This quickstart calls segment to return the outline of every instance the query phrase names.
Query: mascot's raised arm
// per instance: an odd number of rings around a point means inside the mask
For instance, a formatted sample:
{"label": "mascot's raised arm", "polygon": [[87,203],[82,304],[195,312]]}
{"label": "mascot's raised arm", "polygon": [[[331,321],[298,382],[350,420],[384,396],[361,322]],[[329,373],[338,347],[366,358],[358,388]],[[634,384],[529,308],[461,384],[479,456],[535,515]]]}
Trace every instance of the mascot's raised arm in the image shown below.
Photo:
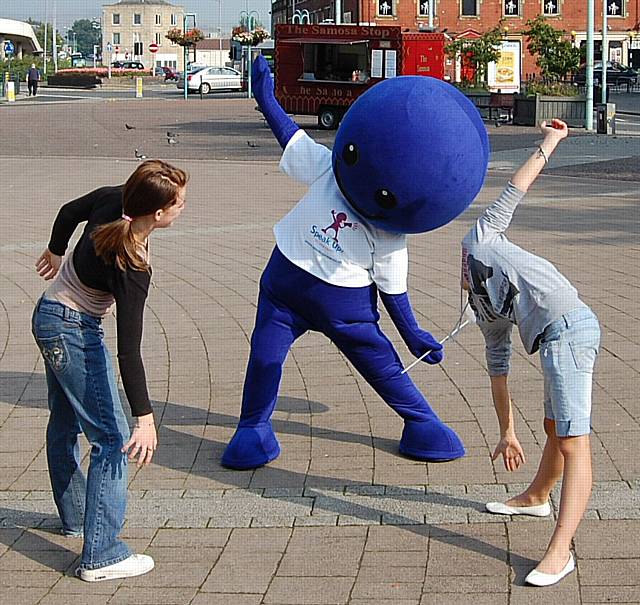
{"label": "mascot's raised arm", "polygon": [[308,330],[320,331],[330,338],[381,397],[405,420],[399,452],[426,461],[450,460],[464,456],[464,447],[456,433],[442,422],[408,376],[395,349],[379,327],[378,294],[409,350],[418,357],[430,350],[423,361],[434,365],[443,359],[442,346],[416,323],[407,294],[408,259],[405,234],[431,231],[453,220],[471,203],[483,184],[489,155],[488,137],[480,116],[469,100],[452,86],[437,79],[421,76],[396,77],[374,85],[351,106],[338,129],[333,150],[315,143],[282,109],[274,97],[272,80],[266,61],[258,56],[253,69],[254,92],[263,114],[284,151],[280,166],[286,174],[309,186],[306,196],[274,228],[276,246],[261,278],[256,321],[251,341],[251,352],[245,379],[240,422],[222,457],[222,465],[243,470],[263,465],[279,456],[280,448],[271,424],[284,362],[292,343]]}

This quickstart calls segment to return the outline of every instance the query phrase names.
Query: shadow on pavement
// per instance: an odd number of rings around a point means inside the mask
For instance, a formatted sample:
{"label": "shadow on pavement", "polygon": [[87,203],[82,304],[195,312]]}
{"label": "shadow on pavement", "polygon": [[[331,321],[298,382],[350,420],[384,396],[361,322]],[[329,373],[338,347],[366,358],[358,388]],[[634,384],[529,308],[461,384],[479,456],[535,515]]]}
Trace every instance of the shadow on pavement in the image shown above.
{"label": "shadow on pavement", "polygon": [[[231,488],[241,489],[247,487],[246,474],[260,472],[269,474],[269,483],[274,486],[283,486],[315,484],[322,503],[313,507],[330,514],[344,514],[344,501],[327,493],[333,488],[342,489],[346,484],[351,488],[370,486],[369,482],[329,478],[309,473],[302,473],[269,466],[247,471],[228,470],[220,466],[219,459],[226,443],[178,431],[161,424],[159,429],[160,441],[173,447],[182,446],[186,449],[196,451],[203,447],[216,455],[217,459],[213,460],[210,468],[185,467],[175,463],[173,456],[159,457],[154,463],[174,470],[187,471],[193,475],[207,477],[212,471],[216,471],[216,479]],[[401,526],[404,530],[462,548],[509,564],[513,567],[531,567],[536,561],[509,552],[473,536],[429,524],[416,525],[416,520],[394,513],[394,525]],[[195,426],[207,424],[217,426],[235,426],[237,417],[198,409],[170,402],[152,401],[160,421],[175,426]],[[45,375],[16,372],[0,372],[0,400],[21,406],[42,408],[42,402],[35,404],[20,399],[28,386],[46,391]],[[412,501],[419,497],[422,502],[459,507],[480,511],[484,510],[481,504],[464,498],[434,491],[422,493],[404,490],[383,496],[398,501]],[[371,444],[372,436],[327,429],[316,437],[333,441]],[[278,400],[283,409],[302,411],[315,410],[324,411],[328,409],[323,403],[284,397]],[[349,502],[349,516],[367,521],[380,518],[386,512],[371,506]],[[308,424],[279,419],[274,423],[275,433],[297,435],[310,433]],[[51,519],[51,514],[26,513],[25,519],[29,519],[31,528]],[[381,446],[384,451],[397,453],[397,440],[375,438],[376,446]],[[6,516],[15,511],[0,508],[0,520],[4,512]],[[287,502],[287,495],[273,495],[277,499]],[[19,510],[18,517],[24,513]]]}

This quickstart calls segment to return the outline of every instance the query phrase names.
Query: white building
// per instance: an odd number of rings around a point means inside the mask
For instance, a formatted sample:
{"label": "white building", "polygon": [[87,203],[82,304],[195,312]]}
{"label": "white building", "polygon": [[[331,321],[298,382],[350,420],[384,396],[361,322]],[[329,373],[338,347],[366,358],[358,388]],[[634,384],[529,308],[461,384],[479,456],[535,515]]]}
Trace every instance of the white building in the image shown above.
{"label": "white building", "polygon": [[221,38],[207,38],[197,43],[195,53],[195,63],[203,65],[224,67],[230,60],[230,40]]}
{"label": "white building", "polygon": [[31,25],[24,22],[8,19],[0,18],[0,60],[5,60],[5,41],[11,41],[15,49],[13,55],[17,58],[22,58],[24,53],[31,54],[42,54],[43,50],[38,41]]}
{"label": "white building", "polygon": [[[147,69],[156,66],[170,66],[182,70],[183,60],[183,48],[164,37],[171,28],[183,28],[184,8],[173,4],[165,0],[120,0],[114,4],[104,5],[102,18],[103,62],[134,60],[142,62]],[[158,45],[158,52],[154,55],[148,50],[151,43]],[[112,49],[109,53],[109,43]]]}

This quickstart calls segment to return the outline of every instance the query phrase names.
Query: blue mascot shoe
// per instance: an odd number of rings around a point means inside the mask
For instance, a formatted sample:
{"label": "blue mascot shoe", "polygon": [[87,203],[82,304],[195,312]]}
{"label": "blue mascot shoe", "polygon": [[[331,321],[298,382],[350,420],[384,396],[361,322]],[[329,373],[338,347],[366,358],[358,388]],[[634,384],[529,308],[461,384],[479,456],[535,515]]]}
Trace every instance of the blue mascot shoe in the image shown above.
{"label": "blue mascot shoe", "polygon": [[400,453],[409,457],[429,462],[442,462],[462,458],[465,454],[465,450],[462,442],[455,432],[436,418],[423,421],[416,421],[406,420],[400,443]]}
{"label": "blue mascot shoe", "polygon": [[280,447],[270,422],[252,427],[238,427],[233,437],[224,452],[221,462],[223,466],[233,469],[244,470],[260,467],[276,459],[280,453]]}

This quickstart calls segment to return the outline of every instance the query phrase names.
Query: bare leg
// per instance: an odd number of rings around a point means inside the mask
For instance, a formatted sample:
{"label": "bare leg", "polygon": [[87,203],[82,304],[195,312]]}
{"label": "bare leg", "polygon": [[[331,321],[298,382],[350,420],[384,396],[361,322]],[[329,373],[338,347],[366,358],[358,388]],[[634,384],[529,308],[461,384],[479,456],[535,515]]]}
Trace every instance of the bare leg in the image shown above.
{"label": "bare leg", "polygon": [[547,438],[540,463],[536,474],[532,482],[524,492],[510,499],[505,503],[511,506],[535,506],[547,502],[550,494],[557,481],[562,477],[564,461],[559,444],[559,440],[555,432],[555,421],[545,418],[544,427]]}
{"label": "bare leg", "polygon": [[540,572],[552,574],[559,573],[569,560],[571,542],[585,511],[591,493],[592,483],[592,473],[590,443],[589,434],[576,437],[566,437],[558,438],[560,452],[564,458],[564,473],[562,486],[558,521],[545,555],[536,568]]}

